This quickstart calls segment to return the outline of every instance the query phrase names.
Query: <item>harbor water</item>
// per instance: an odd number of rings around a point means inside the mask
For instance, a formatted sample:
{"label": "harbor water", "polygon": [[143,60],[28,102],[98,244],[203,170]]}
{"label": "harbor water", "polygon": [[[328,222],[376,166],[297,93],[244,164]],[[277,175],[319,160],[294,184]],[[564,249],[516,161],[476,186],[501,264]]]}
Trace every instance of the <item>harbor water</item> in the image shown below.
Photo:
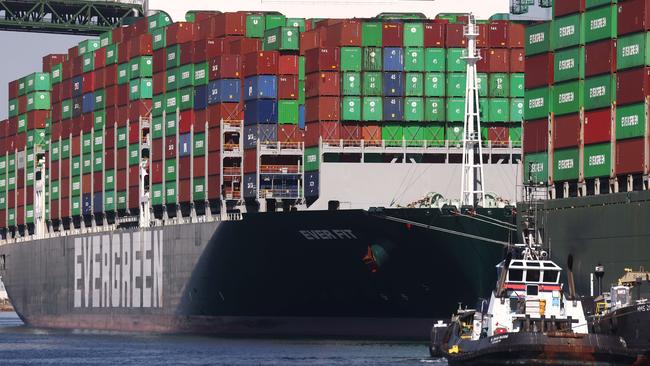
{"label": "harbor water", "polygon": [[0,313],[0,358],[2,365],[135,365],[139,366],[182,365],[343,365],[396,365],[405,366],[431,364],[436,365],[446,365],[445,361],[429,358],[426,344],[416,343],[348,340],[321,340],[301,339],[281,340],[259,339],[238,339],[213,337],[154,335],[80,331],[66,331],[34,329],[25,327],[15,313]]}

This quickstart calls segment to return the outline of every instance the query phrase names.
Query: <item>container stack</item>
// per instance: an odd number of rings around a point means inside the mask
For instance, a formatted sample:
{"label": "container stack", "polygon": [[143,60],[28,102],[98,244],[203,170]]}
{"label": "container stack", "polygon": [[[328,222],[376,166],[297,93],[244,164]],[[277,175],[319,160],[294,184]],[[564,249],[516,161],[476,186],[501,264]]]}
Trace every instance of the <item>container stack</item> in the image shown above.
{"label": "container stack", "polygon": [[632,187],[639,175],[647,173],[647,144],[645,140],[647,125],[647,97],[650,93],[645,86],[648,62],[646,33],[650,28],[650,24],[646,24],[647,2],[633,0],[616,2],[600,0],[576,0],[554,4],[554,21],[527,27],[527,65],[526,86],[525,141],[524,146],[526,179],[536,183],[547,183],[553,185],[558,196],[570,196],[578,194],[597,194],[619,189],[619,185]]}

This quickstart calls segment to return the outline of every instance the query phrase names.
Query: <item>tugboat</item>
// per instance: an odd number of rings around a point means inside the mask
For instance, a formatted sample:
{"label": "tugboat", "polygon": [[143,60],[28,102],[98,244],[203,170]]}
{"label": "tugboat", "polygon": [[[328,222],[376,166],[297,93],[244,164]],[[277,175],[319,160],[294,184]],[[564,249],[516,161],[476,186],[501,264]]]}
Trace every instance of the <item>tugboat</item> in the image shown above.
{"label": "tugboat", "polygon": [[[617,285],[611,287],[611,291],[603,293],[595,299],[595,315],[589,318],[590,329],[595,333],[619,336],[624,338],[629,348],[636,350],[648,357],[650,353],[650,304],[648,300],[650,296],[650,273],[641,268],[638,272],[628,268],[619,280]],[[600,282],[604,274],[604,269],[601,265],[596,270],[596,276]]]}
{"label": "tugboat", "polygon": [[548,254],[537,244],[532,234],[527,234],[526,244],[516,244],[505,260],[498,265],[499,279],[489,301],[480,301],[477,309],[459,309],[446,327],[434,327],[430,349],[432,356],[445,357],[451,365],[555,365],[560,364],[583,365],[631,365],[636,359],[636,353],[627,348],[625,340],[618,336],[603,334],[589,334],[587,321],[581,303],[575,293],[572,270],[572,257],[568,259],[569,294],[565,295],[563,285],[560,280],[562,268],[548,258]]}

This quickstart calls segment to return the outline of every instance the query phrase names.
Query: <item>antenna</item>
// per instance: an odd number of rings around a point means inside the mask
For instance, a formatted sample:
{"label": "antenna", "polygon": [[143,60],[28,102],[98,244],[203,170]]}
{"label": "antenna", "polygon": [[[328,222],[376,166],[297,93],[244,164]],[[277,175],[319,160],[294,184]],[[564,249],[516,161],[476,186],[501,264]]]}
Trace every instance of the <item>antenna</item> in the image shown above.
{"label": "antenna", "polygon": [[467,39],[467,48],[463,53],[462,59],[466,60],[467,66],[464,127],[463,148],[463,155],[461,204],[470,206],[479,205],[485,206],[484,176],[482,147],[480,136],[480,110],[478,81],[476,64],[481,58],[476,47],[476,40],[479,34],[475,18],[470,12],[468,25],[464,27],[464,35]]}

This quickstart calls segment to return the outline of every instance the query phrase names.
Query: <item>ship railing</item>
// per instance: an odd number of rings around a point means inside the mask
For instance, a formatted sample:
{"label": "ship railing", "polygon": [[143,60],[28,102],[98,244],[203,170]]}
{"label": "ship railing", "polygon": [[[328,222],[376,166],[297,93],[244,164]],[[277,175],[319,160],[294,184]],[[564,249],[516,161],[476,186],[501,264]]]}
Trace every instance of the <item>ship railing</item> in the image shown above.
{"label": "ship railing", "polygon": [[299,165],[260,165],[260,173],[269,173],[290,174],[297,174],[301,173]]}
{"label": "ship railing", "polygon": [[297,188],[279,188],[267,189],[259,188],[259,198],[266,199],[274,198],[287,199],[296,199],[301,197],[301,190]]}
{"label": "ship railing", "polygon": [[230,200],[241,199],[241,191],[237,190],[228,189],[224,190],[223,195],[226,200]]}
{"label": "ship railing", "polygon": [[224,153],[225,151],[232,152],[239,152],[240,150],[240,145],[237,143],[224,143],[223,147]]}
{"label": "ship railing", "polygon": [[241,167],[224,167],[223,170],[223,174],[226,175],[233,175],[237,176],[241,175]]}
{"label": "ship railing", "polygon": [[[462,152],[463,143],[462,140],[409,140],[405,139],[383,140],[367,140],[345,139],[322,139],[323,152],[355,152],[366,151],[370,153],[383,150],[387,152],[406,151],[413,151],[418,150],[433,153],[458,153]],[[496,154],[508,153],[508,151],[516,154],[521,147],[521,141],[484,141],[482,144],[483,148],[491,151]]]}
{"label": "ship railing", "polygon": [[259,144],[260,150],[263,152],[282,153],[280,152],[287,151],[293,153],[304,150],[304,142],[291,142],[269,141],[260,141]]}

